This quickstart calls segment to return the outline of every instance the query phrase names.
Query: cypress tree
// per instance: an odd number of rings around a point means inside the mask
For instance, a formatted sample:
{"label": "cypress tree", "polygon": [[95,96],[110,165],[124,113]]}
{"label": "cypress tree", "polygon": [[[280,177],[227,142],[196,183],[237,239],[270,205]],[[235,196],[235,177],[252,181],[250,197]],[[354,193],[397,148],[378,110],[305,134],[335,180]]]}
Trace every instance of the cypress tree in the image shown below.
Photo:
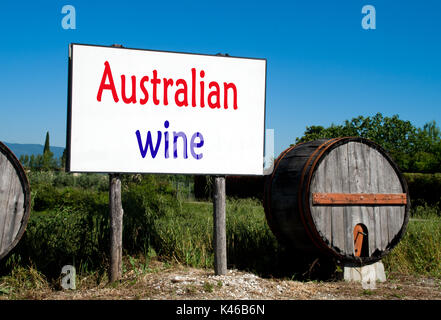
{"label": "cypress tree", "polygon": [[46,136],[44,147],[43,154],[44,154],[50,151],[49,140],[49,131],[48,133],[47,131]]}

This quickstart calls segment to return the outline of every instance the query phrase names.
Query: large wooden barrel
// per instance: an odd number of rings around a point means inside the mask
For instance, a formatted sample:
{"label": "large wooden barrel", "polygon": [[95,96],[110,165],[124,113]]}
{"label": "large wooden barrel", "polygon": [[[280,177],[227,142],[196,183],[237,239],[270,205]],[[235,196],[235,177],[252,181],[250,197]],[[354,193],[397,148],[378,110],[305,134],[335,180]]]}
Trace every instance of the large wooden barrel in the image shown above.
{"label": "large wooden barrel", "polygon": [[0,260],[6,256],[16,245],[24,233],[30,213],[30,189],[28,180],[25,172],[19,161],[6,145],[0,142]]}
{"label": "large wooden barrel", "polygon": [[396,165],[384,149],[370,140],[359,138],[348,137],[346,138],[322,139],[296,145],[285,150],[275,161],[273,173],[266,178],[264,201],[265,213],[270,228],[280,241],[297,249],[313,253],[323,253],[335,257],[338,261],[360,264],[368,264],[380,260],[397,244],[404,234],[409,218],[410,201],[406,182]]}

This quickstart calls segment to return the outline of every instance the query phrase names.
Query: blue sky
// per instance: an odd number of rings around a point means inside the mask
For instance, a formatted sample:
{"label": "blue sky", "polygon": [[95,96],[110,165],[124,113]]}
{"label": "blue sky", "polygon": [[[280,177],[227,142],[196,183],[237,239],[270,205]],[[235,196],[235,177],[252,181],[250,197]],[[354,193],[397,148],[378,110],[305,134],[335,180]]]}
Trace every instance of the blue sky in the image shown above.
{"label": "blue sky", "polygon": [[[122,44],[126,47],[214,54],[220,52],[232,55],[267,59],[266,127],[275,129],[275,150],[276,156],[305,131],[306,126],[338,124],[357,115],[369,116],[379,112],[386,116],[397,115],[419,127],[432,120],[441,123],[441,1],[379,1],[365,0],[313,1],[166,1],[7,1],[0,5],[0,140],[15,143],[44,143],[46,131],[50,132],[52,146],[65,146],[66,134],[68,44],[72,42],[103,45]],[[76,8],[76,30],[64,30],[61,25],[62,17],[61,8],[68,4]],[[361,25],[363,6],[369,4],[376,7],[376,30],[364,30]]]}

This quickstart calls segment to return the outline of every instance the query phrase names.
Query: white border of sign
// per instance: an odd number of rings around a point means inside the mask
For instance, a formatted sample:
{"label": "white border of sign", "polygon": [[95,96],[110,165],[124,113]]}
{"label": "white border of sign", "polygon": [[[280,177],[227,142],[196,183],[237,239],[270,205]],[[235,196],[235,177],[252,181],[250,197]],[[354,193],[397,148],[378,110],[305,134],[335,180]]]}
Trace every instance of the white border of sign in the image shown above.
{"label": "white border of sign", "polygon": [[[85,172],[108,173],[148,173],[171,174],[191,174],[214,175],[264,175],[265,128],[266,100],[266,89],[267,63],[266,59],[213,55],[193,53],[189,53],[166,51],[161,51],[144,49],[126,48],[122,48],[110,46],[90,45],[73,43],[69,45],[69,62],[68,85],[68,101],[66,149],[67,149],[66,171],[71,172]],[[103,159],[109,159],[109,153],[105,157],[103,153],[98,153],[93,156],[95,164],[91,165],[85,160],[80,161],[77,159],[85,159],[85,152],[82,150],[84,145],[87,141],[85,137],[86,133],[90,134],[92,131],[91,123],[87,124],[85,121],[85,115],[91,108],[78,97],[81,96],[85,96],[86,86],[82,84],[82,94],[80,95],[73,92],[73,87],[74,85],[77,91],[81,88],[79,80],[74,76],[86,70],[83,66],[83,70],[74,63],[74,48],[80,48],[83,50],[90,48],[97,51],[108,50],[112,50],[113,55],[121,56],[125,53],[130,53],[131,56],[135,56],[145,52],[158,55],[165,54],[173,55],[180,58],[189,59],[195,61],[195,57],[201,57],[200,61],[208,58],[212,60],[213,56],[217,59],[233,59],[245,62],[260,61],[264,63],[264,82],[263,86],[264,92],[260,94],[263,96],[262,106],[258,106],[264,110],[258,109],[259,118],[253,122],[258,122],[253,130],[253,137],[260,136],[261,141],[256,144],[262,147],[257,157],[256,147],[253,149],[255,155],[250,159],[243,159],[243,155],[238,159],[233,155],[229,154],[227,162],[224,157],[222,165],[228,162],[228,165],[223,166],[218,165],[200,169],[194,165],[188,167],[186,164],[193,160],[193,163],[198,160],[188,159],[173,159],[173,148],[170,144],[170,148],[169,152],[172,156],[163,161],[169,161],[165,169],[160,166],[148,165],[153,163],[151,162],[141,166],[139,164],[125,167],[111,167],[99,166],[101,165],[96,163],[99,162]],[[157,127],[139,128],[142,138],[141,140],[135,136],[135,132],[130,132],[133,136],[133,140],[135,144],[138,144],[137,149],[139,146],[138,153],[141,151],[140,141],[145,141],[147,137],[147,129],[151,129],[152,138],[152,142],[156,142],[157,137],[156,135],[160,129],[164,130],[165,123],[164,120],[169,116],[158,116],[156,120],[159,123]],[[213,122],[215,121],[219,122],[224,121],[229,118],[222,116],[222,113],[237,111],[232,108],[230,102],[229,110],[204,110],[205,114],[210,114],[206,111],[211,111],[213,115],[218,114],[214,117],[217,120],[209,119]],[[176,121],[170,121],[170,130],[169,134],[172,135],[173,130],[181,131],[179,127],[172,128],[172,124],[178,124],[181,116],[177,117],[175,116]],[[106,109],[101,110],[111,111],[116,109],[107,108],[109,100],[112,96],[110,90],[105,90],[104,96],[108,99],[107,102]],[[126,105],[120,101],[118,107],[125,108],[125,110],[130,110],[130,108],[138,108],[141,106],[130,105]],[[128,82],[126,91],[130,92],[130,78],[132,69],[125,74]],[[84,149],[88,149],[88,152],[93,152],[93,147],[97,145],[96,140],[88,146],[84,147]],[[99,76],[99,81],[103,76],[104,64],[100,61],[99,66],[100,73]],[[242,122],[249,119],[242,119],[235,124],[237,128],[239,123],[241,122],[246,126],[252,127],[249,122]],[[116,67],[116,71],[112,70],[114,78],[118,78],[121,74]],[[96,88],[93,89],[95,93],[99,88],[100,82],[95,79],[93,83],[96,84]],[[182,107],[182,109],[187,108],[194,111],[199,107],[194,108],[191,105],[187,107]],[[102,120],[94,114],[94,120],[98,122]],[[235,165],[233,161],[242,161],[241,165]],[[103,120],[101,124],[98,124],[96,129],[99,129],[100,127],[105,121]],[[203,134],[204,130],[211,130],[206,126],[201,131]],[[120,99],[121,99],[121,93],[117,87],[117,91]],[[162,150],[162,146],[160,146],[160,151],[164,157],[164,150]],[[209,92],[208,85],[206,85],[206,96]],[[231,63],[232,60],[222,60],[227,63]],[[179,107],[173,106],[174,109],[181,111]],[[158,77],[164,76],[166,75],[159,75],[160,71],[158,68]],[[188,116],[186,122],[182,121],[181,123],[188,124]],[[118,159],[118,163],[122,163],[122,159]],[[136,168],[136,170],[127,169],[128,167],[132,168]],[[152,94],[150,91],[150,100],[152,100]],[[207,144],[208,137],[203,143]],[[245,140],[241,141],[242,145],[246,142]],[[88,56],[83,53],[83,60],[84,62],[84,56]],[[93,55],[87,55],[92,59]],[[144,161],[148,162],[147,156]],[[236,145],[235,153],[238,150]],[[180,113],[184,116],[184,111]],[[136,119],[132,114],[132,119]],[[82,157],[77,157],[79,153]],[[90,92],[87,96],[90,98]],[[213,136],[207,136],[212,139]],[[199,140],[196,139],[196,145]],[[170,142],[174,139],[171,137]],[[113,156],[115,153],[110,152]],[[205,109],[209,109],[207,105]],[[79,114],[78,110],[82,110]],[[80,144],[82,148],[78,148]],[[206,149],[211,150],[207,146]],[[124,53],[119,50],[124,50]],[[190,135],[187,139],[190,140]],[[249,89],[248,94],[251,93]],[[255,131],[257,127],[258,132]],[[199,73],[200,69],[196,72]],[[166,107],[172,107],[170,105]],[[164,119],[158,119],[162,117]],[[94,103],[97,105],[95,100]],[[249,114],[250,110],[247,111]],[[151,73],[149,75],[151,78]]]}

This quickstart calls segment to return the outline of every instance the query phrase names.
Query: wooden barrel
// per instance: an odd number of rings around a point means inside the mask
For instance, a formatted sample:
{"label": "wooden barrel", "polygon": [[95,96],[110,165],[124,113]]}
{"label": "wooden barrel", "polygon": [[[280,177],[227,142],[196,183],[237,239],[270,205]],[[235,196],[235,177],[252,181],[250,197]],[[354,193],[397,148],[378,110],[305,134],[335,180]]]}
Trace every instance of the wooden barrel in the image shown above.
{"label": "wooden barrel", "polygon": [[30,213],[30,189],[28,180],[25,172],[19,161],[6,145],[0,142],[0,260],[6,256],[15,246],[22,236],[25,230]]}
{"label": "wooden barrel", "polygon": [[396,165],[384,149],[370,140],[359,138],[348,137],[346,138],[322,139],[296,145],[285,150],[275,161],[273,173],[266,178],[265,185],[264,206],[268,224],[278,240],[292,247],[312,253],[324,253],[333,257],[342,262],[364,264],[376,262],[386,255],[401,239],[405,231],[409,217],[410,201],[406,182]]}

